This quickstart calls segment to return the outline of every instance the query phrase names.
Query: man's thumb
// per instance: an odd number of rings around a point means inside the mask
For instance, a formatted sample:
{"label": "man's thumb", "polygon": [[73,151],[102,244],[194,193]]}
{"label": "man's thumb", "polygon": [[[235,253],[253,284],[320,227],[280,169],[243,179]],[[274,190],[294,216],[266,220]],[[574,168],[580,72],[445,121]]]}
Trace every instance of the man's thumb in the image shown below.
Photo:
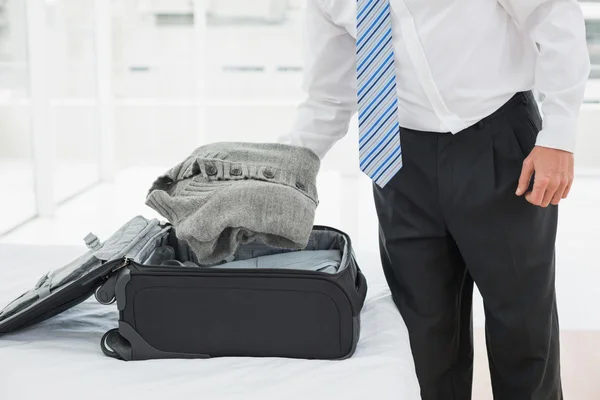
{"label": "man's thumb", "polygon": [[516,196],[520,196],[525,193],[529,185],[532,176],[534,172],[534,167],[533,162],[530,158],[526,158],[523,164],[521,174],[519,180],[518,186],[516,192]]}

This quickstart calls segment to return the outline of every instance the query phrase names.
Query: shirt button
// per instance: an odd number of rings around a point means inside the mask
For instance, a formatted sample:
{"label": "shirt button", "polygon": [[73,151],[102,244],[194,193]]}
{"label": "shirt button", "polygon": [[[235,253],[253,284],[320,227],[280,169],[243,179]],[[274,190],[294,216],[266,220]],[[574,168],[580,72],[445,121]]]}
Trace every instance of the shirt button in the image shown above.
{"label": "shirt button", "polygon": [[242,173],[241,169],[238,167],[234,167],[230,170],[230,174],[233,176],[240,176]]}
{"label": "shirt button", "polygon": [[217,175],[217,168],[213,165],[209,165],[206,167],[206,171],[207,175],[212,176]]}
{"label": "shirt button", "polygon": [[271,169],[265,169],[263,172],[263,176],[268,179],[270,179],[274,178],[275,174],[274,173]]}

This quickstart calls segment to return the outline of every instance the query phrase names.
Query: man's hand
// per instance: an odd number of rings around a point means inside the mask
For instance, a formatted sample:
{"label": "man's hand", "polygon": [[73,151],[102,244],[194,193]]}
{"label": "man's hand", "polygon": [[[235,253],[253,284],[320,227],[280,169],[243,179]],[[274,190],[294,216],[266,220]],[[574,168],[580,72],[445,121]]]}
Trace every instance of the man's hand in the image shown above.
{"label": "man's hand", "polygon": [[525,194],[526,200],[532,204],[537,206],[546,207],[550,204],[558,205],[561,199],[566,198],[570,190],[574,177],[574,157],[572,153],[566,151],[536,146],[531,152],[528,157],[524,160],[516,195],[520,196],[524,194],[528,187],[532,176],[535,172],[533,190]]}

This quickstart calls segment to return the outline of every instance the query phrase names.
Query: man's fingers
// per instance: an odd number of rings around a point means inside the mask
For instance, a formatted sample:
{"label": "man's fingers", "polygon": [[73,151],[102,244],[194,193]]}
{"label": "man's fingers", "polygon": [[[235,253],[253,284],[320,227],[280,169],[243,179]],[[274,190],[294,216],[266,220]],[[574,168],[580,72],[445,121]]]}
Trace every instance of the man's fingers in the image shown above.
{"label": "man's fingers", "polygon": [[543,175],[535,177],[534,181],[534,185],[532,191],[526,195],[526,200],[532,204],[538,206],[542,205],[546,191],[550,182],[550,177]]}
{"label": "man's fingers", "polygon": [[[551,203],[554,198],[557,194],[557,188],[551,188],[549,187],[546,191],[544,195],[544,197],[541,203],[541,207],[548,207]],[[559,198],[562,194],[562,190],[559,195]]]}
{"label": "man's fingers", "polygon": [[552,199],[551,204],[555,205],[559,205],[560,200],[566,197],[565,194],[567,191],[570,184],[570,179],[565,175],[563,176],[562,176],[560,180],[559,185]]}
{"label": "man's fingers", "polygon": [[548,207],[558,191],[560,190],[559,196],[562,196],[562,192],[564,188],[564,184],[562,180],[561,176],[555,175],[551,176],[542,201],[541,203],[541,207]]}
{"label": "man's fingers", "polygon": [[571,189],[571,187],[573,182],[574,181],[570,180],[563,193],[562,196],[563,199],[567,198],[568,195]]}
{"label": "man's fingers", "polygon": [[553,205],[558,205],[560,201],[563,197],[564,190],[557,190],[554,195],[550,203]]}
{"label": "man's fingers", "polygon": [[[560,150],[536,146],[524,161],[520,177],[516,194],[520,196],[525,193],[525,199],[532,204],[536,206],[547,207],[551,204],[556,205],[569,194],[573,180],[573,157],[572,153]],[[531,179],[533,179],[533,188],[530,192],[526,193]]]}
{"label": "man's fingers", "polygon": [[521,174],[519,180],[518,186],[516,192],[516,196],[520,196],[525,193],[525,192],[529,186],[530,181],[532,176],[534,172],[534,168],[533,161],[528,157],[523,163]]}

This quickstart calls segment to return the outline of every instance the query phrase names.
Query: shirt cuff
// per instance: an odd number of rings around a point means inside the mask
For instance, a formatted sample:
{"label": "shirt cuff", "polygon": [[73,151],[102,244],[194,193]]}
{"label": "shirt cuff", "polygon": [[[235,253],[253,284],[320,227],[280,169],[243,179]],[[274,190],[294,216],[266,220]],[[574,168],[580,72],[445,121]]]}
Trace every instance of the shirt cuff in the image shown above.
{"label": "shirt cuff", "polygon": [[577,126],[577,118],[554,115],[545,115],[543,123],[543,128],[538,134],[536,142],[536,146],[540,146],[550,148],[562,150],[574,153],[576,140]]}

